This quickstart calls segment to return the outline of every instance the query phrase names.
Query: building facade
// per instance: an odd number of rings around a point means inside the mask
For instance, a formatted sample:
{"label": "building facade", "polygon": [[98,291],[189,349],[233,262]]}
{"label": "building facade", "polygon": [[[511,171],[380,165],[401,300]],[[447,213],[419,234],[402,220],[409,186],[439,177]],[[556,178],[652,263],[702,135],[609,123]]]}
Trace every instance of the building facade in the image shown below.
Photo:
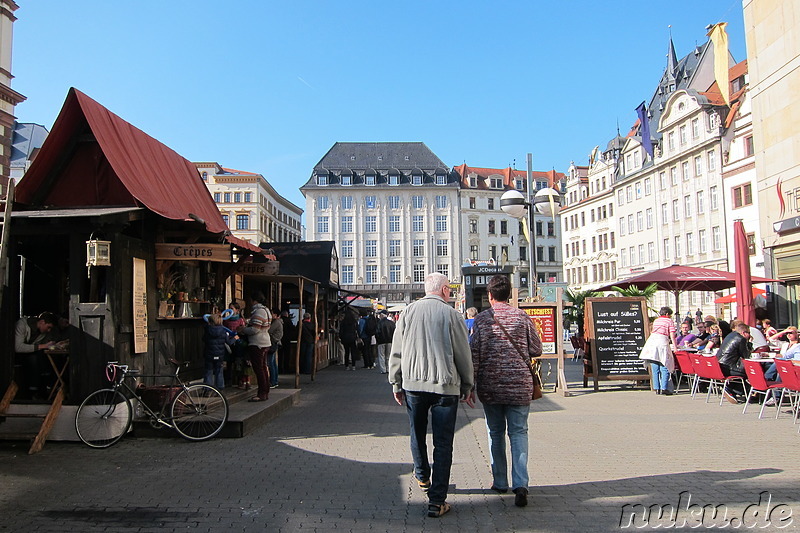
{"label": "building facade", "polygon": [[423,143],[351,143],[337,142],[314,167],[311,177],[300,189],[306,198],[307,240],[330,240],[336,243],[339,257],[340,285],[343,289],[373,296],[388,305],[410,302],[424,294],[424,279],[429,272],[438,271],[449,277],[453,283],[460,283],[461,249],[461,228],[459,222],[459,178]]}
{"label": "building facade", "polygon": [[302,240],[302,227],[301,223],[302,209],[278,194],[265,178],[260,174],[224,168],[215,162],[194,162],[196,168],[218,207],[225,222],[235,236],[255,244],[274,242],[296,242]]}
{"label": "building facade", "polygon": [[14,13],[19,7],[13,0],[0,0],[0,194],[5,194],[5,187],[10,175],[10,167],[12,148],[12,139],[15,121],[15,106],[24,101],[25,97],[11,88],[12,68],[13,24],[16,20]]}
{"label": "building facade", "polygon": [[776,287],[778,297],[769,302],[770,315],[781,324],[797,324],[800,318],[800,206],[800,99],[800,10],[795,3],[778,0],[744,0],[743,4],[752,108],[753,146],[757,184],[757,193],[760,210],[760,227],[765,249],[765,264],[768,276],[784,280],[787,284]]}
{"label": "building facade", "polygon": [[16,181],[20,179],[27,170],[43,144],[48,134],[48,130],[44,126],[32,123],[24,123],[16,122],[14,126],[10,162],[10,177]]}
{"label": "building facade", "polygon": [[[527,172],[509,167],[501,169],[468,166],[464,164],[453,168],[460,180],[460,224],[463,229],[461,244],[463,264],[468,267],[480,262],[513,267],[513,286],[520,288],[520,297],[528,297],[529,280],[531,276],[530,253],[531,244],[525,234],[521,220],[505,214],[500,207],[500,198],[507,190],[518,190],[528,199]],[[535,212],[533,226],[531,230],[535,256],[535,269],[539,283],[563,281],[563,267],[561,249],[561,230],[556,219]],[[533,171],[531,175],[533,194],[542,189],[550,187],[559,191],[563,189],[566,175],[554,171],[544,172]]]}

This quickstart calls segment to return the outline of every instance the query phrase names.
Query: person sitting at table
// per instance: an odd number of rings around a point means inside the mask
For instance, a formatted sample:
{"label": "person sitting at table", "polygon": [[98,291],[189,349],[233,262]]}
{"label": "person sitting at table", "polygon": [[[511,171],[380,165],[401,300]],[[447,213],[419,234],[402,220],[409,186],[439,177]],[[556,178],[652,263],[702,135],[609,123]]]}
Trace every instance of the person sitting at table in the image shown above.
{"label": "person sitting at table", "polygon": [[685,320],[680,326],[680,332],[676,339],[676,347],[686,347],[697,338],[691,331],[691,324]]}
{"label": "person sitting at table", "polygon": [[[800,334],[795,326],[790,326],[781,332],[776,334],[776,337],[785,333],[789,340],[782,347],[780,356],[775,359],[794,360],[800,360]],[[771,363],[767,368],[764,374],[765,380],[770,381],[781,382],[780,376],[778,375],[777,364]],[[776,389],[772,398],[767,401],[766,406],[774,406],[781,400],[781,389]]]}
{"label": "person sitting at table", "polygon": [[[738,376],[747,377],[743,367],[742,359],[746,359],[750,357],[750,349],[749,345],[750,333],[750,327],[739,320],[733,331],[725,337],[719,350],[716,356],[719,362],[723,375],[728,376]],[[744,391],[740,390],[741,384],[732,382],[726,384],[723,390],[723,395],[728,402],[733,403],[744,403]],[[728,384],[733,391],[734,392],[728,392]]]}
{"label": "person sitting at table", "polygon": [[52,340],[48,341],[47,337],[56,325],[58,320],[55,314],[48,312],[43,312],[37,317],[31,318],[23,317],[18,320],[15,326],[15,346],[16,358],[25,371],[24,382],[20,387],[28,390],[32,399],[45,399],[44,391],[47,385],[46,381],[49,374],[47,369],[43,351],[49,349],[56,343]]}
{"label": "person sitting at table", "polygon": [[687,343],[687,346],[695,348],[702,351],[705,347],[710,334],[706,326],[705,322],[698,322],[697,325],[698,333],[695,338],[695,339]]}
{"label": "person sitting at table", "polygon": [[770,319],[762,319],[762,331],[764,335],[767,339],[769,341],[771,337],[777,333],[777,330],[771,324]]}
{"label": "person sitting at table", "polygon": [[762,331],[754,327],[750,327],[751,340],[752,352],[755,353],[770,352],[770,346]]}
{"label": "person sitting at table", "polygon": [[707,327],[707,331],[709,335],[703,348],[703,351],[710,353],[717,349],[721,346],[722,338],[720,328],[715,322]]}

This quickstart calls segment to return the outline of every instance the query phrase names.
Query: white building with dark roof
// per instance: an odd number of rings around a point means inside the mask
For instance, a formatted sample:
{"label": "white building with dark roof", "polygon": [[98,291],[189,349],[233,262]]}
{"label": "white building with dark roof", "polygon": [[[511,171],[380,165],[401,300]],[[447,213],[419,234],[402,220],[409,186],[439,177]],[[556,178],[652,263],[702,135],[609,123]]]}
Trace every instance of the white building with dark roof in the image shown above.
{"label": "white building with dark roof", "polygon": [[459,222],[459,178],[422,142],[397,142],[363,143],[337,142],[315,166],[309,179],[300,189],[306,198],[307,241],[330,240],[336,243],[340,268],[340,285],[344,289],[377,297],[387,304],[408,303],[424,294],[424,279],[427,274],[434,271],[442,272],[454,283],[460,282],[461,228]]}

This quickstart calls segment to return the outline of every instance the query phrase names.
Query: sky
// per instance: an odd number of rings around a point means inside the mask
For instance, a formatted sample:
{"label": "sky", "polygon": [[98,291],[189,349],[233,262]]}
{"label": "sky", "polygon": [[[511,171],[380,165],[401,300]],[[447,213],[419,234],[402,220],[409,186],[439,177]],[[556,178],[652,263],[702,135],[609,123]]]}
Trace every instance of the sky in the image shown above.
{"label": "sky", "polygon": [[299,189],[308,179],[314,166],[336,142],[424,142],[446,165],[525,169],[526,153],[532,153],[534,170],[566,172],[572,161],[584,166],[594,145],[604,146],[620,130],[624,136],[636,119],[635,107],[650,99],[664,69],[670,34],[679,59],[707,40],[706,25],[727,21],[731,53],[738,62],[746,58],[741,0],[675,0],[668,2],[600,2],[596,0],[382,1],[163,0],[159,2],[119,0],[18,0],[12,60],[13,88],[28,98],[16,108],[17,120],[51,127],[71,86],[78,89],[191,161],[215,161],[224,167],[262,174],[282,196],[304,209],[305,201]]}

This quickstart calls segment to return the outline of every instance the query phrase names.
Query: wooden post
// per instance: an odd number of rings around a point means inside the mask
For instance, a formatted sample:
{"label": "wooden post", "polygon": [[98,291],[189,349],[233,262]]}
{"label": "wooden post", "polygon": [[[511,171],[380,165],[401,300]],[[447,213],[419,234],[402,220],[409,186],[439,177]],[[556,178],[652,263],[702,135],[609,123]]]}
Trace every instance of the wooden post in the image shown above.
{"label": "wooden post", "polygon": [[298,331],[297,336],[297,345],[295,353],[295,389],[299,388],[300,362],[302,331],[302,315],[303,309],[304,281],[302,277],[298,277],[299,298],[298,321],[297,327]]}
{"label": "wooden post", "polygon": [[318,290],[319,286],[318,283],[314,283],[314,303],[312,317],[313,315],[314,333],[314,341],[312,359],[311,379],[313,383],[315,379],[317,366],[317,338],[319,329],[317,316],[318,304]]}

